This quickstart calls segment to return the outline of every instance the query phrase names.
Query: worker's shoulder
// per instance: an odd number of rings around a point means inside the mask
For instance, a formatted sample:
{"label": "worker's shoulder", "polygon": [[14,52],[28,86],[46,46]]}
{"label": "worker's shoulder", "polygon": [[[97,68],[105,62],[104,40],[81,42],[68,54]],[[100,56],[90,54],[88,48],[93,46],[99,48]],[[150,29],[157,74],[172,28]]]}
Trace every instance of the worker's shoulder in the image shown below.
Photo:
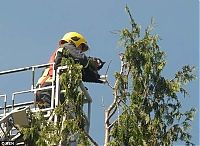
{"label": "worker's shoulder", "polygon": [[65,50],[73,50],[77,48],[71,43],[67,43],[62,46],[63,47],[58,48],[57,52],[58,51],[59,52],[63,52]]}
{"label": "worker's shoulder", "polygon": [[64,44],[63,48],[66,49],[76,49],[76,46],[72,43],[67,43],[65,44]]}

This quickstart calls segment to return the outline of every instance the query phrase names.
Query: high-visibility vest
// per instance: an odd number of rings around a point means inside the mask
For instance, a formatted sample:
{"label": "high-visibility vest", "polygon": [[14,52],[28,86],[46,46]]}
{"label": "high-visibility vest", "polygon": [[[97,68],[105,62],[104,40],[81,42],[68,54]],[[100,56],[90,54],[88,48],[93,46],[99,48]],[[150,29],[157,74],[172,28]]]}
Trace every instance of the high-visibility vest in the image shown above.
{"label": "high-visibility vest", "polygon": [[[42,87],[45,82],[52,82],[53,70],[54,70],[53,65],[50,65],[49,67],[45,69],[42,75],[39,79],[37,84],[41,86]],[[59,48],[57,48],[53,53],[50,58],[48,63],[53,63],[56,57],[57,52]]]}
{"label": "high-visibility vest", "polygon": [[[53,63],[55,60],[57,53],[57,52],[59,48],[57,48],[53,53],[50,58],[48,63]],[[48,75],[52,77],[53,75],[53,65],[50,65]]]}

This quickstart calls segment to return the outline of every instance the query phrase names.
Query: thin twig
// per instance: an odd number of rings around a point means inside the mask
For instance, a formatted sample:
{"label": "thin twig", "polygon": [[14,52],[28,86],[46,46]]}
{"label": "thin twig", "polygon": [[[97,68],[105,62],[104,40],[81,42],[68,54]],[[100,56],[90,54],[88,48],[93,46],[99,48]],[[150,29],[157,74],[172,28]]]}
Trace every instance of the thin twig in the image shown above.
{"label": "thin twig", "polygon": [[[106,76],[107,76],[108,72],[109,69],[112,61],[111,59],[106,70],[105,75]],[[106,82],[108,86],[112,89],[113,89],[113,88],[109,82],[107,78],[106,78]]]}
{"label": "thin twig", "polygon": [[109,69],[110,67],[110,65],[112,61],[111,59],[106,70],[105,76],[106,75],[107,75]]}
{"label": "thin twig", "polygon": [[94,140],[87,132],[83,131],[84,133],[90,140],[94,145],[94,146],[98,146],[98,145]]}
{"label": "thin twig", "polygon": [[114,89],[110,84],[106,78],[107,81],[106,82],[109,87],[113,90]]}

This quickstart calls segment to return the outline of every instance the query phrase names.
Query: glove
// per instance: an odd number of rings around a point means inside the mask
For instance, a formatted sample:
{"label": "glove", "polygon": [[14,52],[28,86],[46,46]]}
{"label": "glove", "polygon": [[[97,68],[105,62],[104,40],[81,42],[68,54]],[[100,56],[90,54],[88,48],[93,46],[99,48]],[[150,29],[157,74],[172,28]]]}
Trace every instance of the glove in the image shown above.
{"label": "glove", "polygon": [[107,75],[101,75],[99,80],[103,82],[101,83],[106,83],[107,81]]}
{"label": "glove", "polygon": [[101,60],[102,59],[97,58],[93,58],[93,60],[96,66],[97,70],[100,70],[103,66],[103,65],[106,63]]}

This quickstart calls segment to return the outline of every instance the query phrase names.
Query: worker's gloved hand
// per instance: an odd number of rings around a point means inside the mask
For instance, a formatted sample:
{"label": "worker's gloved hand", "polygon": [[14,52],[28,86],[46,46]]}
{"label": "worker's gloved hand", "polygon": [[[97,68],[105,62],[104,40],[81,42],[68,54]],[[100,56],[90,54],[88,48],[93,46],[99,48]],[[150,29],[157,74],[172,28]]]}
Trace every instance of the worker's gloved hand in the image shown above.
{"label": "worker's gloved hand", "polygon": [[107,81],[107,75],[101,75],[99,80],[103,82],[101,83],[106,83]]}
{"label": "worker's gloved hand", "polygon": [[103,66],[103,65],[106,63],[102,61],[102,60],[98,58],[96,59],[97,65],[97,69],[100,70]]}
{"label": "worker's gloved hand", "polygon": [[97,70],[100,70],[102,68],[105,63],[106,62],[104,62],[99,58],[94,58],[96,57],[92,58],[92,60]]}

